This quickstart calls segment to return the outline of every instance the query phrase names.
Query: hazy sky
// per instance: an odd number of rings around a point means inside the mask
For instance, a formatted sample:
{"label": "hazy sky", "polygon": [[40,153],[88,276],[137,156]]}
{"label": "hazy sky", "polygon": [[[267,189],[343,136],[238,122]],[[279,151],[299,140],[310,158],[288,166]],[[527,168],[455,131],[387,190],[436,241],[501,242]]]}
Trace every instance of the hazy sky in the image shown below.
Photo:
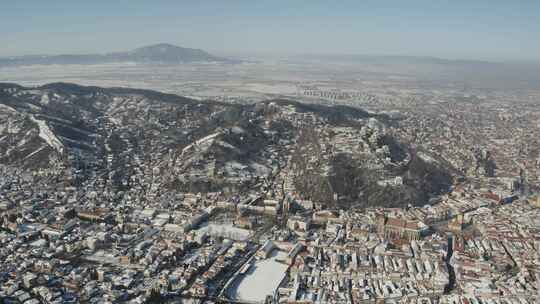
{"label": "hazy sky", "polygon": [[106,0],[81,1],[71,0],[5,0],[0,5],[0,56],[33,54],[88,53],[128,50],[140,46],[160,42],[167,42],[187,47],[203,48],[217,54],[234,52],[372,54],[397,55],[426,55],[452,58],[502,60],[540,60],[540,0],[397,0],[393,1],[337,0],[273,0],[269,1],[201,0],[180,1]]}

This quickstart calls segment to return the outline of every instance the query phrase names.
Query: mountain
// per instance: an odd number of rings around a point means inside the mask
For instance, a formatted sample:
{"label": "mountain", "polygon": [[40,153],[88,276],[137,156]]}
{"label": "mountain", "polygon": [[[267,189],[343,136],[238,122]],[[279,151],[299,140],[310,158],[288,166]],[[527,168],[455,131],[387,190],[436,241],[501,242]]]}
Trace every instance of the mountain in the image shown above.
{"label": "mountain", "polygon": [[127,52],[119,52],[107,54],[61,55],[26,56],[6,58],[0,58],[0,66],[34,65],[35,64],[89,64],[112,63],[130,62],[141,63],[173,64],[196,62],[226,62],[233,63],[234,61],[212,55],[200,49],[185,48],[164,43],[141,47]]}
{"label": "mountain", "polygon": [[[139,62],[143,62],[147,61],[152,62],[174,62],[197,61],[223,61],[224,59],[211,55],[204,51],[199,49],[188,48],[184,48],[169,44],[162,43],[138,48],[133,51],[126,54],[135,61]],[[122,57],[125,54],[121,54]]]}
{"label": "mountain", "polygon": [[421,65],[439,65],[462,66],[487,67],[493,67],[500,66],[500,63],[480,60],[454,59],[450,59],[428,56],[417,56],[395,55],[372,55],[350,54],[303,54],[299,55],[291,56],[289,60],[296,62],[306,62],[310,63],[315,62],[326,62],[349,63],[380,65],[402,65],[406,64]]}
{"label": "mountain", "polygon": [[387,131],[388,125],[397,123],[385,116],[370,114],[360,109],[343,106],[334,107],[308,104],[287,100],[273,100],[247,105],[195,101],[184,97],[145,90],[118,88],[87,87],[64,83],[54,83],[34,88],[24,87],[14,84],[0,84],[0,164],[14,169],[26,171],[61,184],[75,186],[108,185],[117,191],[135,191],[154,196],[164,192],[213,192],[254,194],[258,191],[292,192],[329,206],[345,208],[352,206],[399,206],[425,203],[429,197],[447,189],[451,182],[450,173],[444,165],[402,143]]}

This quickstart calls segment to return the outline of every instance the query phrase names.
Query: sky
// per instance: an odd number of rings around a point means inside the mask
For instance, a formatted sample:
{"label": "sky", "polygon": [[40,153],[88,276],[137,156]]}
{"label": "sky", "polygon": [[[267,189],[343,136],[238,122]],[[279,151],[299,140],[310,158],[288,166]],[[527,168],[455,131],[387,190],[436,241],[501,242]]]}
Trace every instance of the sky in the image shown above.
{"label": "sky", "polygon": [[11,1],[5,0],[0,6],[0,56],[13,56],[33,54],[103,53],[128,50],[145,45],[164,42],[186,47],[201,48],[218,55],[227,53],[300,54],[354,54],[432,56],[454,59],[509,60],[540,60],[540,1],[534,0],[397,0],[393,1],[385,0],[274,0],[268,1],[242,0],[99,0],[85,1],[63,0],[31,0]]}

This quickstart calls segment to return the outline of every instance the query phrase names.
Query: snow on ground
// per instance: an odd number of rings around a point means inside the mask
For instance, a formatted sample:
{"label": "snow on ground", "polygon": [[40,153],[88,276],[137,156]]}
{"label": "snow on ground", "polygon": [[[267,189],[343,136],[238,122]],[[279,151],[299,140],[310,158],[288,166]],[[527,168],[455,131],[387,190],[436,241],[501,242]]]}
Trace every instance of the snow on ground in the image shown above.
{"label": "snow on ground", "polygon": [[43,94],[41,98],[40,103],[44,105],[48,105],[50,101],[49,97],[47,93],[46,93],[44,94]]}
{"label": "snow on ground", "polygon": [[234,146],[224,141],[218,140],[216,143],[224,147],[232,150],[236,152],[234,153],[241,153],[241,150]]}
{"label": "snow on ground", "polygon": [[214,139],[219,135],[221,134],[221,132],[217,132],[195,141],[194,143],[190,144],[182,149],[182,153],[183,153],[190,150],[193,146],[195,146],[202,149],[207,148],[212,144]]}
{"label": "snow on ground", "polygon": [[39,130],[39,137],[43,139],[46,143],[61,153],[63,152],[63,146],[62,142],[58,139],[50,129],[45,122],[46,121],[36,119],[34,116],[31,116],[32,121],[36,122],[38,124]]}
{"label": "snow on ground", "polygon": [[239,241],[244,241],[248,239],[250,234],[250,230],[234,227],[232,223],[228,223],[222,224],[204,222],[206,223],[201,224],[200,228],[198,229],[198,233],[202,233],[206,232],[210,235],[215,236],[219,236],[232,239]]}
{"label": "snow on ground", "polygon": [[263,165],[258,163],[252,162],[251,164],[250,162],[250,167],[254,170],[254,174],[257,176],[265,176],[270,174],[271,173],[271,169],[266,166]]}
{"label": "snow on ground", "polygon": [[248,90],[254,91],[256,92],[270,94],[294,94],[298,91],[295,85],[286,84],[280,83],[272,84],[254,83],[250,83],[243,86]]}
{"label": "snow on ground", "polygon": [[436,163],[436,160],[430,156],[425,153],[421,152],[418,152],[417,154],[420,158],[429,163]]}
{"label": "snow on ground", "polygon": [[45,148],[48,146],[44,145],[42,146],[38,149],[29,154],[25,157],[23,158],[26,159],[30,158],[40,152]]}
{"label": "snow on ground", "polygon": [[228,172],[232,172],[242,170],[246,168],[247,166],[240,163],[237,161],[233,160],[231,161],[227,161],[224,165],[226,171]]}
{"label": "snow on ground", "polygon": [[3,104],[0,104],[0,110],[5,110],[7,112],[17,112],[16,110],[11,107],[8,106]]}
{"label": "snow on ground", "polygon": [[279,286],[284,277],[288,267],[289,266],[276,260],[285,259],[287,253],[275,250],[268,259],[261,260],[257,260],[251,268],[247,272],[245,276],[240,276],[233,284],[229,295],[236,300],[263,303],[264,303],[266,295],[272,295]]}
{"label": "snow on ground", "polygon": [[232,127],[231,131],[235,134],[242,134],[246,132],[243,128],[237,126],[233,126],[235,127]]}
{"label": "snow on ground", "polygon": [[118,118],[110,116],[111,117],[108,117],[111,122],[116,125],[121,125],[121,120]]}
{"label": "snow on ground", "polygon": [[212,134],[211,134],[207,136],[196,141],[196,144],[200,145],[207,141],[214,139],[216,137],[221,134],[221,132],[217,132]]}

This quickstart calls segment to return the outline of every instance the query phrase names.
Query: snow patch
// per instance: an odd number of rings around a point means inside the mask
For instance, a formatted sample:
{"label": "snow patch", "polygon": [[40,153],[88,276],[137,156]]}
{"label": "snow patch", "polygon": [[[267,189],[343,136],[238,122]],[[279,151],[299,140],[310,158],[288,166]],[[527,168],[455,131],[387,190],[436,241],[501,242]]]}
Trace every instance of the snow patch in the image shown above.
{"label": "snow patch", "polygon": [[271,173],[271,169],[263,165],[258,163],[253,162],[249,165],[253,170],[255,175],[258,176],[266,176],[270,174]]}
{"label": "snow patch", "polygon": [[218,132],[216,133],[214,133],[207,136],[203,138],[196,141],[196,144],[200,145],[207,141],[214,139],[216,137],[222,133]]}
{"label": "snow patch", "polygon": [[26,106],[32,110],[37,112],[41,109],[40,107],[35,105],[36,104],[26,103]]}
{"label": "snow patch", "polygon": [[237,134],[241,134],[245,133],[245,130],[243,128],[236,126],[235,126],[231,129],[232,133]]}
{"label": "snow patch", "polygon": [[266,295],[272,295],[279,286],[280,283],[284,277],[288,267],[289,266],[277,260],[284,260],[286,256],[286,253],[275,250],[270,258],[256,261],[252,267],[232,292],[233,298],[242,301],[247,301],[255,303],[264,303]]}
{"label": "snow patch", "polygon": [[50,129],[46,123],[45,121],[36,119],[34,116],[31,116],[32,121],[38,124],[39,130],[39,137],[43,139],[47,144],[57,150],[58,152],[63,153],[63,146],[62,142],[58,139]]}
{"label": "snow patch", "polygon": [[436,160],[430,156],[422,152],[418,152],[417,155],[423,160],[429,163],[436,163]]}
{"label": "snow patch", "polygon": [[25,157],[24,158],[23,160],[30,158],[35,155],[42,151],[46,146],[44,145],[42,146],[38,149],[29,154]]}
{"label": "snow patch", "polygon": [[194,147],[201,148],[200,146],[206,144],[208,144],[209,147],[213,142],[213,141],[217,136],[221,134],[221,132],[217,132],[209,135],[205,137],[195,141],[194,143],[190,144],[184,148],[182,149],[182,153],[184,153],[188,151]]}
{"label": "snow patch", "polygon": [[8,112],[18,112],[13,108],[3,104],[0,104],[0,110],[6,110]]}
{"label": "snow patch", "polygon": [[41,96],[41,98],[40,103],[44,105],[48,105],[50,101],[48,94],[49,93],[46,93]]}
{"label": "snow patch", "polygon": [[232,160],[225,163],[225,167],[226,169],[235,171],[244,170],[247,166],[242,164],[237,161]]}
{"label": "snow patch", "polygon": [[227,148],[234,151],[236,153],[240,154],[241,152],[241,150],[234,146],[226,142],[219,140],[215,142],[223,147]]}
{"label": "snow patch", "polygon": [[119,118],[113,117],[109,117],[109,122],[110,120],[113,124],[118,125],[122,124],[121,123],[121,120]]}

